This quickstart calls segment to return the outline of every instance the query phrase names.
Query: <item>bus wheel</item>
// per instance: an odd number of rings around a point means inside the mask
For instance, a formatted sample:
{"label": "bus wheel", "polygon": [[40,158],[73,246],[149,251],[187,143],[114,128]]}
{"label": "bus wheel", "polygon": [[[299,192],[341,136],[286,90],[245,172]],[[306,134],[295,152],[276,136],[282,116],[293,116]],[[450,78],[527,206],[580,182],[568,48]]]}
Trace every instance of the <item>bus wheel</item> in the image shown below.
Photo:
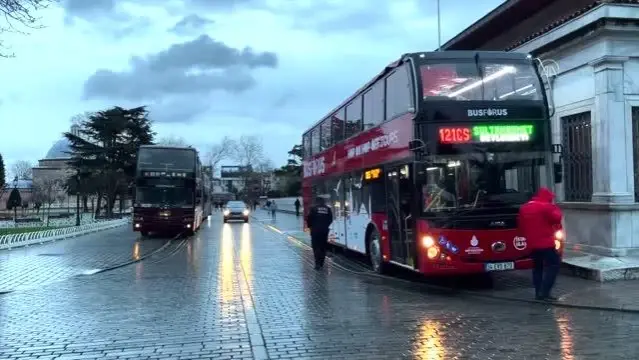
{"label": "bus wheel", "polygon": [[148,231],[142,231],[140,232],[142,237],[144,238],[148,237],[149,234]]}
{"label": "bus wheel", "polygon": [[369,259],[370,259],[372,270],[381,275],[384,271],[384,266],[382,257],[381,246],[381,238],[378,231],[376,229],[372,229],[369,235],[368,248]]}

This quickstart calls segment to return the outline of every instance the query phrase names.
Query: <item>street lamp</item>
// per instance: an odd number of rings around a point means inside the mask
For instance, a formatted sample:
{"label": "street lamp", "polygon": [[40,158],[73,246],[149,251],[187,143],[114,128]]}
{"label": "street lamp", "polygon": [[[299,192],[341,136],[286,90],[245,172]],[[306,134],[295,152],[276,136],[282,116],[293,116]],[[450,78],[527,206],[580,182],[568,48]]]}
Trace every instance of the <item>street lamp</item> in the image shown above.
{"label": "street lamp", "polygon": [[76,174],[76,189],[75,193],[76,197],[76,226],[80,226],[81,222],[80,213],[80,174],[79,169]]}
{"label": "street lamp", "polygon": [[18,202],[22,203],[19,194],[19,190],[17,190],[18,182],[18,176],[15,176],[13,182],[13,188],[12,192],[10,196],[10,201],[14,211],[14,223],[16,227],[17,225],[17,210]]}

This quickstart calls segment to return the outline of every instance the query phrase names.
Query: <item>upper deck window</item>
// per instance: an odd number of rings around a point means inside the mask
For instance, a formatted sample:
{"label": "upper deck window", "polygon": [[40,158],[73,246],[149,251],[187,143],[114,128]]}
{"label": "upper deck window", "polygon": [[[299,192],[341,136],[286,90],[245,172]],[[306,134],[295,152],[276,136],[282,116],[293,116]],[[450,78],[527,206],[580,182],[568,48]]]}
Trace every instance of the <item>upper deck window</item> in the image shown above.
{"label": "upper deck window", "polygon": [[521,62],[485,61],[477,64],[473,61],[460,60],[454,62],[425,64],[420,66],[424,100],[489,101],[526,100],[542,100],[542,88],[532,64]]}
{"label": "upper deck window", "polygon": [[197,159],[195,151],[190,149],[152,148],[141,148],[139,151],[137,160],[139,169],[145,169],[163,171],[182,171],[195,172]]}

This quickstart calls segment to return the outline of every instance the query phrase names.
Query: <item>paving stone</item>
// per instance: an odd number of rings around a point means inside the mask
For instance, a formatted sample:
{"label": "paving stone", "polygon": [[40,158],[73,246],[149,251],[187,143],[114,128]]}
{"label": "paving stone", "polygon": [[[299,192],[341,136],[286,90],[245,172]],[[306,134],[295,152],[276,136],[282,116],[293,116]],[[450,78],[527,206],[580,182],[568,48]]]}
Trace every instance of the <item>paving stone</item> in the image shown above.
{"label": "paving stone", "polygon": [[167,239],[158,238],[141,240],[138,234],[131,231],[129,227],[124,226],[78,237],[66,239],[51,243],[7,250],[0,250],[0,292],[31,288],[64,280],[94,269],[98,269],[122,263],[135,259],[162,246]]}
{"label": "paving stone", "polygon": [[639,324],[639,316],[557,308],[472,299],[421,291],[386,281],[375,281],[332,268],[314,271],[309,250],[258,224],[223,224],[218,215],[178,252],[162,261],[147,261],[106,273],[74,278],[0,296],[0,359],[60,358],[143,359],[435,359],[595,359],[637,358],[639,346],[634,340],[634,330]]}

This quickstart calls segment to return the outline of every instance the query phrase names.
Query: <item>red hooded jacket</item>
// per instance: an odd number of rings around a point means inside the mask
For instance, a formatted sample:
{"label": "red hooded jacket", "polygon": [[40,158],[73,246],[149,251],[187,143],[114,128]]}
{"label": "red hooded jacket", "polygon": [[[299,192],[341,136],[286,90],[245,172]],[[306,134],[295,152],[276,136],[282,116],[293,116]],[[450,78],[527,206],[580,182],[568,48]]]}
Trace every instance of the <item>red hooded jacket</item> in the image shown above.
{"label": "red hooded jacket", "polygon": [[555,195],[548,189],[542,187],[531,200],[522,206],[519,212],[518,223],[519,229],[527,241],[529,248],[533,249],[543,249],[554,248],[554,234],[558,225],[561,225],[562,213],[559,207],[553,203]]}

